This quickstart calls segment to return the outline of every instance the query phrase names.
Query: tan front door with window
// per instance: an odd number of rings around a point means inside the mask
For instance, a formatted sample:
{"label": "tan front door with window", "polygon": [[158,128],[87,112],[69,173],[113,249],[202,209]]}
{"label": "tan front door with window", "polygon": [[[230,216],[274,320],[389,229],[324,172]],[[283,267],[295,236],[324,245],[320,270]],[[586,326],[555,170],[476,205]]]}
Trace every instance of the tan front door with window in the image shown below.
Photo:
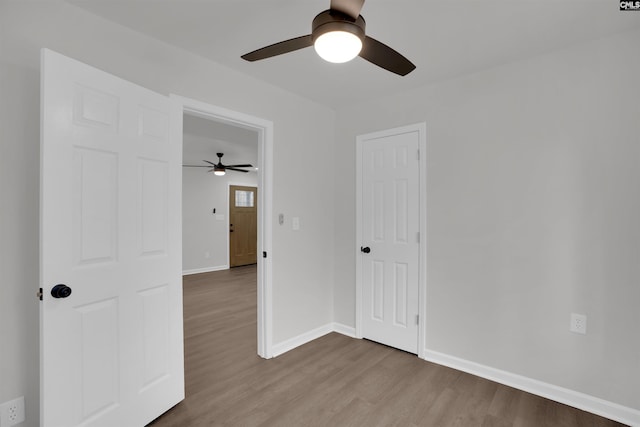
{"label": "tan front door with window", "polygon": [[235,267],[257,263],[257,212],[258,196],[256,187],[237,186],[231,185],[229,193],[229,249],[230,267]]}

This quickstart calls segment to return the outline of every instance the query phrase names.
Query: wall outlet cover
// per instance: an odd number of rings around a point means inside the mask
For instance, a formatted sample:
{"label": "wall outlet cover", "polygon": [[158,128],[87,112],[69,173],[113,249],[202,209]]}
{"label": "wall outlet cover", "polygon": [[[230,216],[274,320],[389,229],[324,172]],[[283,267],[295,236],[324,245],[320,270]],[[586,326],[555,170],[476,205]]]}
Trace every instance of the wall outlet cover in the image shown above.
{"label": "wall outlet cover", "polygon": [[583,314],[571,313],[570,324],[570,332],[581,334],[586,334],[587,328],[587,316]]}
{"label": "wall outlet cover", "polygon": [[6,402],[0,405],[0,427],[10,427],[21,423],[25,421],[25,406],[24,397],[19,397],[19,398]]}

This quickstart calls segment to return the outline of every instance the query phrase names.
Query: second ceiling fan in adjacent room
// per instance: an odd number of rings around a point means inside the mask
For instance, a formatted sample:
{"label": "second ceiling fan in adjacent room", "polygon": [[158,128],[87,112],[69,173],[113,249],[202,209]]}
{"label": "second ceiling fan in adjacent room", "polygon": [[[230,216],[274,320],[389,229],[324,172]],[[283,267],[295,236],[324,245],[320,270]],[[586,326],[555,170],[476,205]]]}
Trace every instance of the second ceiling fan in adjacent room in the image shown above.
{"label": "second ceiling fan in adjacent room", "polygon": [[207,172],[214,172],[215,175],[220,176],[225,175],[227,170],[246,173],[250,171],[243,169],[239,168],[251,168],[254,166],[251,164],[244,164],[224,165],[221,160],[224,154],[222,153],[217,153],[218,160],[217,164],[207,160],[202,160],[208,165],[183,165],[183,167],[196,167],[207,168],[211,169]]}

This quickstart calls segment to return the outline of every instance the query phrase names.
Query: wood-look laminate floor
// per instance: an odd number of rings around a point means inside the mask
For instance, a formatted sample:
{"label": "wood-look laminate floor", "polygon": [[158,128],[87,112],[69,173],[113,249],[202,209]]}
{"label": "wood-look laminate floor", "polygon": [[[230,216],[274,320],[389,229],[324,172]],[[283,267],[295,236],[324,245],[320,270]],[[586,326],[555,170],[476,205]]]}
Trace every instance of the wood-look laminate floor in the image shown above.
{"label": "wood-look laminate floor", "polygon": [[186,399],[150,425],[154,427],[247,426],[276,426],[280,427],[317,426],[529,426],[533,427],[552,426],[575,427],[617,426],[621,424],[530,394],[471,375],[424,361],[413,355],[365,340],[359,340],[332,333],[271,360],[260,359],[256,354],[256,267],[250,266],[223,271],[187,276],[184,280]]}

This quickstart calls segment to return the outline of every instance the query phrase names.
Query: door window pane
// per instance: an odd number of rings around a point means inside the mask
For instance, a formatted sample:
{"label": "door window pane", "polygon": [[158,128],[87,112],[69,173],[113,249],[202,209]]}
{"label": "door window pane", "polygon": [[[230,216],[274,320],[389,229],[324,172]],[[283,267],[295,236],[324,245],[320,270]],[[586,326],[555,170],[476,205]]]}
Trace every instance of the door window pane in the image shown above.
{"label": "door window pane", "polygon": [[235,207],[254,207],[254,195],[253,191],[235,190]]}

